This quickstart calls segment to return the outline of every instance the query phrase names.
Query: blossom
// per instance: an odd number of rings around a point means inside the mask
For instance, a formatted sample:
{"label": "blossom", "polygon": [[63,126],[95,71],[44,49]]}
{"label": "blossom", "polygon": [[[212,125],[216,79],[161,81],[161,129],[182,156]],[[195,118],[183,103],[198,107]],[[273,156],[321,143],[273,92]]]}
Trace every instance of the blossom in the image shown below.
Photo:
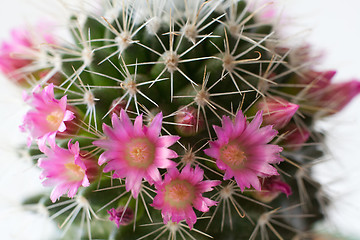
{"label": "blossom", "polygon": [[40,158],[38,164],[43,170],[40,176],[40,179],[46,179],[41,183],[45,186],[55,186],[49,198],[54,202],[64,194],[68,192],[68,197],[73,198],[80,186],[86,187],[90,185],[90,182],[95,175],[95,171],[97,171],[96,162],[93,161],[82,156],[80,152],[79,143],[72,144],[70,139],[68,145],[68,149],[61,148],[55,144],[51,144],[51,148],[44,146],[41,150],[46,156],[46,158]]}
{"label": "blossom", "polygon": [[261,180],[262,185],[262,191],[257,191],[253,192],[253,196],[257,199],[263,202],[269,203],[277,197],[282,193],[286,194],[287,197],[292,194],[292,192],[291,188],[287,183],[283,182],[279,176],[271,176],[273,177],[268,177]]}
{"label": "blossom", "polygon": [[202,181],[204,172],[198,165],[193,170],[188,163],[179,174],[179,172],[176,168],[169,169],[167,174],[165,176],[163,181],[155,183],[157,195],[155,197],[152,206],[155,208],[160,210],[165,224],[166,224],[170,221],[178,223],[184,219],[191,229],[198,219],[192,207],[202,212],[207,212],[211,206],[217,205],[217,202],[202,196],[202,193],[211,191],[213,187],[219,185],[222,181],[214,180],[210,180]]}
{"label": "blossom", "polygon": [[161,177],[158,168],[172,168],[177,164],[169,159],[178,157],[176,152],[167,148],[176,142],[180,138],[177,136],[159,136],[162,124],[162,112],[156,115],[149,126],[143,126],[143,120],[142,115],[137,116],[133,125],[123,108],[120,113],[120,119],[115,113],[111,117],[113,129],[103,123],[103,131],[108,138],[100,140],[94,141],[93,144],[107,150],[100,156],[98,163],[100,165],[107,163],[104,169],[104,172],[114,171],[113,177],[118,178],[126,178],[125,185],[127,191],[131,191],[135,199],[138,196],[143,178],[151,184],[155,181],[160,181]]}
{"label": "blossom", "polygon": [[273,128],[278,129],[280,129],[284,127],[289,123],[291,119],[298,109],[299,105],[291,103],[280,97],[272,97],[270,98],[266,98],[262,100],[257,103],[257,110],[261,110],[265,113],[263,117],[263,124],[266,125],[273,125]]}
{"label": "blossom", "polygon": [[128,207],[125,210],[125,208],[121,206],[116,209],[114,207],[106,212],[111,216],[109,216],[109,220],[114,222],[119,229],[120,225],[128,225],[134,218],[134,214],[133,210]]}
{"label": "blossom", "polygon": [[267,144],[276,136],[277,132],[270,126],[260,127],[262,120],[262,113],[260,110],[249,124],[243,114],[239,111],[235,119],[234,124],[227,115],[222,118],[222,127],[214,126],[218,139],[214,141],[210,142],[210,148],[204,150],[207,155],[216,159],[216,164],[218,168],[225,171],[224,180],[234,177],[242,192],[246,187],[249,188],[252,186],[257,190],[261,190],[261,185],[258,177],[265,177],[274,175],[278,175],[277,170],[270,164],[276,164],[283,160],[278,155],[283,149],[277,145]]}
{"label": "blossom", "polygon": [[54,39],[48,32],[49,26],[42,23],[35,27],[36,34],[31,33],[29,29],[21,28],[13,29],[11,32],[11,40],[2,42],[0,49],[0,70],[8,77],[17,83],[21,84],[25,84],[25,76],[21,72],[34,60],[32,56],[40,50],[36,48],[38,48],[44,43],[55,43]]}
{"label": "blossom", "polygon": [[46,140],[49,140],[51,142],[55,142],[55,137],[58,132],[63,132],[67,129],[64,122],[70,121],[75,117],[74,113],[68,110],[67,109],[67,95],[63,96],[60,100],[54,99],[54,85],[50,84],[41,91],[40,90],[40,86],[38,86],[30,96],[25,96],[24,99],[34,108],[27,112],[24,118],[23,123],[20,127],[22,131],[31,133],[28,139],[28,146],[30,146],[32,140],[37,138],[39,145],[40,149],[44,147]]}

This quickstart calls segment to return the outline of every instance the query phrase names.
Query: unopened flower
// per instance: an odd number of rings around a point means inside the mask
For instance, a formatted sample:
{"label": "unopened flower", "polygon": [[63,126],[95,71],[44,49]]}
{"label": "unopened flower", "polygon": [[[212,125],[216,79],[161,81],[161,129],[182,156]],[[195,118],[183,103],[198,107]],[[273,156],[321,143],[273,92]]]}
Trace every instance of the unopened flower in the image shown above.
{"label": "unopened flower", "polygon": [[49,198],[54,202],[67,192],[68,197],[73,198],[77,192],[78,188],[81,186],[86,187],[90,185],[90,182],[94,176],[93,174],[97,168],[96,162],[93,161],[82,156],[80,152],[79,143],[72,144],[70,139],[68,143],[68,149],[61,148],[55,144],[51,144],[51,149],[45,146],[41,149],[46,156],[46,158],[40,158],[38,164],[39,167],[43,169],[40,178],[45,180],[42,182],[44,186],[55,186]]}
{"label": "unopened flower", "polygon": [[179,110],[175,116],[175,122],[177,123],[176,128],[180,134],[184,135],[185,136],[191,136],[195,134],[199,131],[203,130],[204,126],[204,120],[202,116],[201,116],[199,111],[199,117],[196,109],[192,107],[187,107],[180,110]]}
{"label": "unopened flower", "polygon": [[134,213],[132,209],[128,207],[125,210],[125,208],[121,206],[117,208],[118,209],[113,208],[107,211],[109,215],[110,215],[109,220],[114,222],[119,229],[120,225],[127,225],[133,221],[134,217]]}
{"label": "unopened flower", "polygon": [[24,68],[31,64],[34,59],[29,58],[36,52],[40,50],[36,49],[43,43],[53,43],[54,41],[53,37],[45,30],[49,27],[44,24],[40,24],[34,28],[36,28],[36,34],[32,34],[28,29],[23,28],[13,29],[11,33],[11,40],[2,42],[0,49],[0,70],[8,77],[12,80],[22,85],[26,84],[25,80],[25,76],[23,73]]}
{"label": "unopened flower", "polygon": [[279,155],[283,148],[276,145],[268,144],[276,135],[277,131],[270,126],[265,126],[260,128],[262,121],[262,112],[258,112],[252,121],[249,124],[240,110],[237,114],[234,122],[231,121],[229,117],[225,116],[222,119],[222,127],[214,126],[218,139],[214,141],[210,142],[210,148],[204,150],[207,155],[216,159],[216,164],[218,168],[225,171],[224,180],[234,177],[242,192],[246,187],[249,188],[252,186],[257,190],[261,190],[261,184],[258,177],[264,177],[278,175],[277,169],[270,164],[276,164],[283,160]]}
{"label": "unopened flower", "polygon": [[151,184],[155,181],[160,181],[161,179],[159,168],[163,169],[175,167],[176,163],[168,159],[179,157],[177,153],[167,148],[172,145],[180,138],[177,136],[159,136],[162,124],[162,113],[156,115],[149,126],[143,126],[143,122],[142,115],[137,116],[133,125],[125,111],[121,109],[120,118],[115,114],[112,115],[112,121],[113,129],[103,123],[103,129],[105,134],[108,138],[106,139],[94,141],[93,144],[107,150],[100,156],[98,163],[100,165],[107,163],[104,169],[104,172],[114,171],[113,177],[118,178],[126,178],[125,183],[127,191],[131,191],[135,199],[138,196],[143,178]]}
{"label": "unopened flower", "polygon": [[40,149],[44,147],[46,140],[48,140],[54,143],[55,141],[55,137],[58,132],[63,132],[67,129],[64,122],[70,121],[75,117],[73,112],[67,110],[67,95],[63,96],[60,100],[55,99],[54,94],[54,85],[50,84],[41,91],[39,85],[30,96],[25,96],[25,101],[27,101],[33,108],[25,115],[23,123],[20,127],[22,131],[31,133],[28,139],[28,145],[29,147],[33,139],[37,139]]}
{"label": "unopened flower", "polygon": [[303,76],[297,78],[297,82],[301,83],[302,84],[306,84],[310,85],[311,89],[314,91],[323,89],[323,88],[328,86],[331,82],[337,71],[331,70],[321,72],[317,71],[309,70],[303,74]]}
{"label": "unopened flower", "polygon": [[110,111],[111,109],[110,113],[111,117],[114,113],[118,116],[120,116],[121,109],[125,109],[132,110],[129,108],[130,107],[126,108],[127,104],[127,101],[123,99],[122,101],[120,96],[119,98],[114,99],[111,104],[110,107]]}
{"label": "unopened flower", "polygon": [[188,163],[183,169],[180,174],[176,168],[169,169],[167,174],[165,176],[164,181],[157,182],[155,183],[157,195],[155,197],[152,206],[157,209],[161,210],[161,211],[165,225],[170,221],[178,223],[183,220],[185,220],[191,230],[197,219],[193,207],[202,212],[207,212],[211,206],[215,206],[217,202],[214,201],[201,195],[205,192],[211,191],[213,187],[219,185],[221,182],[217,180],[210,180],[202,181],[204,172],[198,165],[193,170]]}
{"label": "unopened flower", "polygon": [[280,97],[269,97],[263,99],[257,103],[256,107],[258,108],[256,109],[264,112],[263,120],[263,124],[266,125],[273,125],[273,128],[277,129],[281,129],[287,125],[298,109],[299,105],[291,103]]}
{"label": "unopened flower", "polygon": [[323,116],[334,114],[341,110],[355,97],[360,93],[360,81],[356,80],[351,81],[342,83],[334,83],[330,84],[326,87],[310,93],[305,95],[306,102],[304,103],[312,106]]}
{"label": "unopened flower", "polygon": [[254,191],[252,195],[257,199],[263,202],[268,203],[272,201],[282,193],[286,194],[287,197],[292,194],[292,192],[291,188],[287,183],[283,182],[279,176],[271,176],[273,177],[269,177],[262,179],[261,180],[261,191]]}
{"label": "unopened flower", "polygon": [[284,139],[281,143],[283,144],[286,149],[293,151],[300,149],[303,144],[308,140],[310,136],[310,132],[307,129],[299,127],[295,124],[291,123],[282,130],[283,131],[285,132]]}

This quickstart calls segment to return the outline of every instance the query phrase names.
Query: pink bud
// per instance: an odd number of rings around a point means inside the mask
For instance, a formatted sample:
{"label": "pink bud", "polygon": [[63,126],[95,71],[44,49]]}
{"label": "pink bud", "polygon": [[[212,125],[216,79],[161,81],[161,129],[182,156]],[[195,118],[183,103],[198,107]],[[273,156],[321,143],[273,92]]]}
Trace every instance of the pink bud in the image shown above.
{"label": "pink bud", "polygon": [[26,78],[26,73],[24,68],[33,62],[38,57],[39,47],[41,44],[48,43],[54,44],[54,38],[49,34],[49,30],[50,26],[45,26],[44,24],[40,24],[35,27],[36,34],[32,34],[29,29],[21,28],[13,29],[11,33],[11,39],[8,41],[2,43],[0,47],[0,71],[4,74],[14,82],[21,85],[27,85]]}
{"label": "pink bud", "polygon": [[[63,77],[60,73],[55,73],[47,82],[48,84],[52,83],[57,86],[61,85],[61,84],[63,81],[64,80]],[[39,79],[41,79],[45,78],[50,71],[50,70],[47,69],[47,70],[40,71],[38,75],[39,77]]]}
{"label": "pink bud", "polygon": [[264,99],[257,103],[257,110],[259,110],[263,111],[263,124],[266,125],[273,125],[273,128],[278,129],[280,129],[284,127],[288,124],[295,113],[298,109],[300,107],[296,104],[291,103],[282,98],[278,97],[267,97],[269,98],[264,98]]}
{"label": "pink bud", "polygon": [[117,226],[119,229],[120,225],[127,225],[133,221],[134,217],[134,215],[133,210],[128,207],[129,208],[124,209],[123,205],[117,208],[118,209],[113,208],[107,211],[109,215],[110,215],[109,220],[114,222]]}
{"label": "pink bud", "polygon": [[120,98],[121,97],[114,99],[111,104],[110,107],[110,109],[112,109],[109,115],[111,116],[115,113],[118,116],[120,116],[120,113],[121,109],[125,109],[127,104],[127,103],[124,99],[119,102]]}
{"label": "pink bud", "polygon": [[324,116],[330,115],[336,113],[341,110],[356,96],[360,93],[360,81],[352,80],[352,81],[341,83],[330,84],[326,87],[318,90],[319,91],[308,93],[310,94],[305,95],[306,100],[311,104],[309,105],[315,106]]}
{"label": "pink bud", "polygon": [[286,194],[287,197],[292,194],[292,191],[290,186],[286,183],[281,180],[279,176],[271,176],[273,177],[264,178],[259,181],[262,183],[261,187],[262,191],[255,191],[253,194],[254,198],[255,198],[263,202],[268,203],[272,201],[276,198],[282,193]]}
{"label": "pink bud", "polygon": [[298,81],[299,81],[300,84],[307,84],[311,85],[309,90],[307,91],[310,92],[315,92],[320,90],[330,85],[331,81],[336,73],[336,71],[330,70],[328,71],[321,72],[313,71],[309,71],[305,73],[303,77],[299,77]]}
{"label": "pink bud", "polygon": [[175,122],[177,123],[176,128],[181,135],[186,136],[192,136],[197,133],[195,132],[201,131],[204,127],[204,120],[201,114],[198,117],[196,108],[190,107],[185,107],[187,108],[180,107],[180,109],[176,115],[175,118]]}
{"label": "pink bud", "polygon": [[298,129],[300,128],[295,124],[291,123],[284,129],[282,130],[287,133],[285,134],[283,144],[285,148],[294,151],[300,149],[302,145],[303,144],[307,141],[310,135],[310,132],[303,128]]}

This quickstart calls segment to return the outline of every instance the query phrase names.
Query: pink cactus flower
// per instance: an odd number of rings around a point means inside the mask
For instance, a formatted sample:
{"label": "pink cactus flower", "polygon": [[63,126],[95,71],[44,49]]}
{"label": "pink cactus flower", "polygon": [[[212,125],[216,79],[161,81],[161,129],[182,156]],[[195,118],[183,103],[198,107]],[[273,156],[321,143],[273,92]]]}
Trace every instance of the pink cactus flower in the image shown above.
{"label": "pink cactus flower", "polygon": [[277,129],[281,129],[287,125],[298,109],[299,105],[291,103],[280,97],[268,97],[270,98],[265,98],[258,102],[257,105],[257,110],[260,110],[264,112],[263,120],[263,124],[266,125],[273,125],[273,128]]}
{"label": "pink cactus flower", "polygon": [[152,206],[157,209],[160,210],[165,224],[166,224],[170,221],[178,223],[183,220],[185,220],[191,230],[197,219],[193,207],[202,212],[207,212],[211,206],[218,204],[214,201],[202,196],[202,193],[212,191],[213,187],[219,185],[222,181],[214,180],[210,180],[202,181],[204,172],[198,165],[193,170],[188,163],[183,169],[180,174],[177,168],[169,169],[167,174],[165,176],[164,181],[157,182],[155,183],[157,195],[155,197]]}
{"label": "pink cactus flower", "polygon": [[55,137],[58,132],[63,132],[67,129],[64,122],[71,121],[74,117],[74,113],[65,109],[67,109],[67,95],[63,96],[60,100],[54,99],[54,85],[50,84],[41,91],[39,85],[30,96],[24,96],[24,100],[28,102],[33,108],[32,110],[28,111],[24,118],[23,124],[19,127],[22,131],[31,133],[28,139],[28,145],[29,147],[33,139],[37,139],[40,150],[46,144],[46,140],[53,143],[55,142]]}
{"label": "pink cactus flower", "polygon": [[262,112],[259,111],[249,124],[243,114],[239,111],[233,124],[229,117],[224,116],[222,120],[222,127],[213,126],[218,138],[216,141],[210,142],[210,148],[204,150],[207,155],[216,159],[216,163],[218,168],[225,171],[224,180],[234,177],[242,192],[246,187],[249,188],[252,186],[257,190],[261,190],[261,185],[258,177],[264,177],[278,175],[277,169],[270,165],[283,161],[279,154],[283,149],[277,145],[267,144],[277,135],[277,131],[272,128],[272,126],[267,126],[260,128],[262,121]]}
{"label": "pink cactus flower", "polygon": [[46,158],[40,158],[38,164],[43,170],[40,176],[40,179],[46,179],[42,182],[44,186],[55,186],[49,198],[54,202],[60,198],[63,194],[67,193],[68,197],[73,198],[77,192],[80,186],[86,187],[90,185],[90,181],[94,178],[94,174],[98,167],[95,161],[83,157],[80,153],[79,143],[72,144],[70,139],[68,143],[68,149],[59,148],[56,144],[51,144],[51,148],[44,146],[41,150],[46,156]]}
{"label": "pink cactus flower", "polygon": [[32,34],[28,29],[23,28],[13,29],[11,33],[11,40],[3,42],[0,47],[0,70],[8,77],[17,83],[24,85],[25,83],[25,76],[22,72],[23,68],[31,64],[33,60],[31,56],[33,56],[35,52],[39,51],[38,47],[44,43],[55,43],[54,39],[48,32],[49,26],[45,24],[40,24],[34,28],[36,28],[36,34]]}
{"label": "pink cactus flower", "polygon": [[120,225],[124,226],[127,225],[133,221],[134,217],[134,213],[132,209],[128,207],[125,210],[123,206],[116,208],[118,209],[113,208],[107,211],[108,214],[110,215],[109,220],[114,222],[119,229]]}
{"label": "pink cactus flower", "polygon": [[291,188],[287,183],[283,182],[279,176],[271,176],[273,177],[268,177],[261,180],[262,191],[257,191],[253,192],[253,196],[257,199],[263,202],[268,203],[272,201],[276,198],[282,193],[286,194],[287,197],[292,194],[292,192]]}
{"label": "pink cactus flower", "polygon": [[118,178],[126,178],[125,185],[127,191],[131,191],[135,199],[138,196],[143,178],[151,184],[155,181],[160,181],[161,177],[158,168],[162,169],[175,167],[176,163],[168,159],[178,158],[177,153],[167,148],[172,145],[180,138],[177,136],[159,136],[162,124],[162,112],[156,115],[149,126],[143,126],[143,120],[142,115],[137,116],[133,125],[123,108],[120,113],[120,120],[116,114],[112,114],[112,121],[113,129],[103,123],[103,130],[108,139],[94,141],[93,144],[107,150],[100,156],[98,163],[100,165],[107,163],[104,169],[104,172],[114,171],[113,177]]}

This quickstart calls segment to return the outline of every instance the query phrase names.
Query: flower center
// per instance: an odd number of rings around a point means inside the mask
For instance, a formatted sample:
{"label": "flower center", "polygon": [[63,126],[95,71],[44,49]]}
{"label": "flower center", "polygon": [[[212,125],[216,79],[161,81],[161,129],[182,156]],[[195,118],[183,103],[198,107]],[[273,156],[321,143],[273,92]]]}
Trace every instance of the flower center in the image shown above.
{"label": "flower center", "polygon": [[46,120],[49,124],[52,130],[57,131],[64,117],[64,114],[62,110],[56,110],[47,115]]}
{"label": "flower center", "polygon": [[144,138],[136,138],[134,139],[133,139],[127,144],[125,152],[125,158],[130,166],[133,167],[142,168],[146,168],[153,163],[153,161],[155,157],[155,148],[154,144],[149,141],[148,139]]}
{"label": "flower center", "polygon": [[238,170],[244,167],[244,163],[246,160],[246,156],[243,150],[239,144],[235,142],[230,142],[222,147],[221,146],[220,153],[220,159],[226,164],[233,169]]}
{"label": "flower center", "polygon": [[186,207],[190,204],[191,204],[195,196],[194,195],[194,186],[189,183],[188,181],[184,180],[173,180],[166,186],[165,187],[165,201],[172,206],[177,208],[178,209],[182,209]]}
{"label": "flower center", "polygon": [[85,175],[85,171],[79,166],[77,165],[73,162],[69,162],[69,163],[64,164],[65,168],[69,171],[67,173],[70,178],[71,181],[79,181],[83,179]]}

